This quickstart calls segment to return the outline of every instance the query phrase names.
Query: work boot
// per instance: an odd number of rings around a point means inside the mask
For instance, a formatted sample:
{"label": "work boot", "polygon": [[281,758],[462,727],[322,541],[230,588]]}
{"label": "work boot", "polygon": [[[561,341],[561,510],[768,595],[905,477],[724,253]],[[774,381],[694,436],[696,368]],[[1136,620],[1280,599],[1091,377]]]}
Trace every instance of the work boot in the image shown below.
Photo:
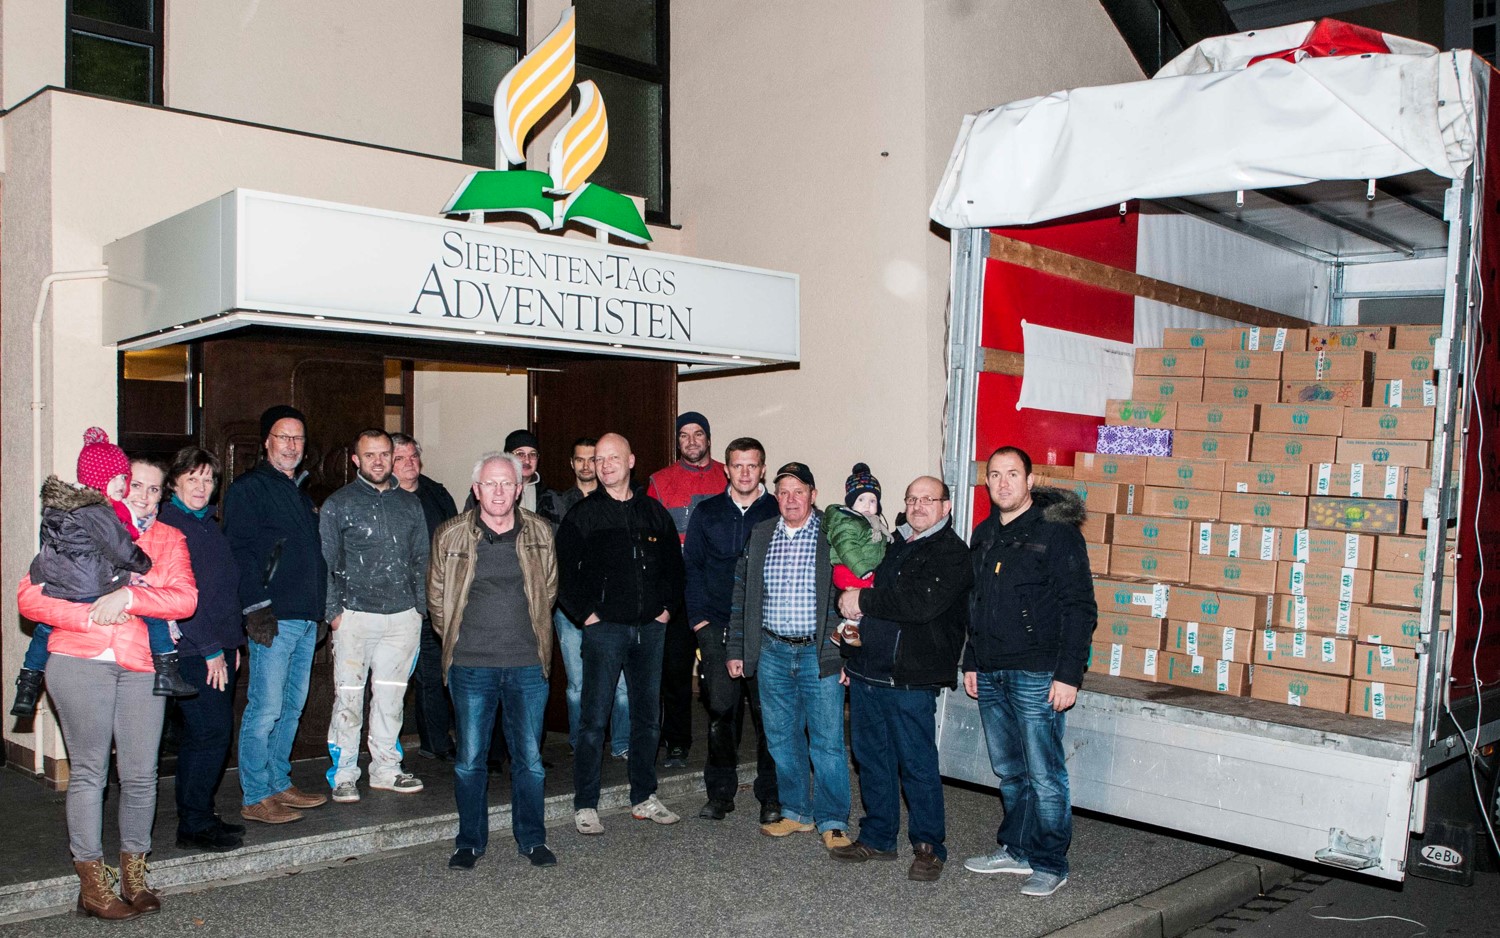
{"label": "work boot", "polygon": [[121,852],[121,874],[120,891],[121,899],[141,914],[152,914],[161,911],[161,902],[159,896],[148,887],[146,880],[146,853],[127,853]]}
{"label": "work boot", "polygon": [[198,689],[180,676],[179,669],[179,658],[176,651],[163,654],[152,654],[152,658],[155,675],[153,695],[168,697],[192,697],[198,695]]}
{"label": "work boot", "polygon": [[44,680],[44,671],[22,668],[17,675],[16,682],[17,693],[10,711],[11,716],[26,717],[34,715],[42,692]]}
{"label": "work boot", "polygon": [[101,859],[85,862],[74,861],[75,870],[80,880],[80,892],[76,908],[77,914],[115,921],[132,919],[141,915],[140,911],[122,900],[115,892],[110,881],[110,872]]}

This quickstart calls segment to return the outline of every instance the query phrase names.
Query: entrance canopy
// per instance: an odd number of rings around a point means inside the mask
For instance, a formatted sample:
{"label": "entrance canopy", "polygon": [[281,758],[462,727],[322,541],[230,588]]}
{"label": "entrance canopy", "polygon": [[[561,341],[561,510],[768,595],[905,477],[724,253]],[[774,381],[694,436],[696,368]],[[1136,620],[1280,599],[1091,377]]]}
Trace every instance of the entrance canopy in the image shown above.
{"label": "entrance canopy", "polygon": [[143,349],[200,338],[252,324],[323,330],[353,335],[452,341],[657,359],[722,369],[799,360],[797,275],[577,240],[238,189],[107,245],[104,254],[111,276],[105,287],[103,339],[123,349]]}
{"label": "entrance canopy", "polygon": [[1379,179],[1424,170],[1448,179],[1461,179],[1473,160],[1488,83],[1487,66],[1468,51],[1441,52],[1419,43],[1386,37],[1388,52],[1366,52],[1317,41],[1327,25],[1303,23],[1211,39],[1186,51],[1150,80],[1066,91],[1007,104],[966,117],[930,211],[932,219],[952,229],[1033,224],[1138,199],[1160,199],[1301,185],[1315,181]]}

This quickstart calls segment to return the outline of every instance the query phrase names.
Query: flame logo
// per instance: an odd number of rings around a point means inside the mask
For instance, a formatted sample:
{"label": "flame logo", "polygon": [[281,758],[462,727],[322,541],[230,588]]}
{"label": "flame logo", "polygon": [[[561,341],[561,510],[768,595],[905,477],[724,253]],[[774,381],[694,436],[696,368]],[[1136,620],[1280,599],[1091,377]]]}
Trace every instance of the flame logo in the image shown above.
{"label": "flame logo", "polygon": [[580,100],[577,110],[553,141],[550,153],[550,165],[554,179],[553,193],[571,193],[580,188],[602,161],[607,150],[609,135],[607,114],[602,97],[592,81],[584,81],[578,85]]}
{"label": "flame logo", "polygon": [[569,6],[555,28],[533,51],[522,57],[498,85],[494,100],[496,119],[496,149],[511,164],[525,163],[524,142],[526,136],[549,110],[567,95],[573,83],[575,72],[575,29],[573,8]]}

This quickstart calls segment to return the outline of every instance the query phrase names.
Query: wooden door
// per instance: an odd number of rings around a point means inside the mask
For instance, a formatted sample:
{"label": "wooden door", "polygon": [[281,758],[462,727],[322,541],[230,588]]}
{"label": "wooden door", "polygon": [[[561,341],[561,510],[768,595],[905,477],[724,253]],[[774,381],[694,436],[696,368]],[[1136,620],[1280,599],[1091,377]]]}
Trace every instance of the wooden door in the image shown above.
{"label": "wooden door", "polygon": [[[307,415],[307,442],[302,468],[310,474],[305,486],[316,505],[355,477],[351,456],[353,440],[363,428],[383,426],[385,401],[384,354],[368,348],[344,348],[335,343],[317,343],[291,338],[229,338],[204,341],[202,349],[202,445],[221,460],[225,485],[252,467],[261,456],[260,414],[269,406],[286,403]],[[291,757],[296,760],[327,755],[327,733],[333,698],[331,655],[327,642],[316,651],[308,696]],[[242,674],[235,720],[243,709],[247,680]]]}

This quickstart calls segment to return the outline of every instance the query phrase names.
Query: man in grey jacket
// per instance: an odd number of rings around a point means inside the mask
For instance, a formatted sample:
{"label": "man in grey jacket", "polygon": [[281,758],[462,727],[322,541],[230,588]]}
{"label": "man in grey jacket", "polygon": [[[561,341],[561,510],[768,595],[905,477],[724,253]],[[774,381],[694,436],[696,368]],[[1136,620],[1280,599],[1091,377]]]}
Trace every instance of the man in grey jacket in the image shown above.
{"label": "man in grey jacket", "polygon": [[393,440],[381,429],[367,429],[358,436],[352,458],[359,471],[355,480],[329,496],[321,509],[319,527],[328,580],[325,617],[332,631],[335,696],[328,737],[332,765],[327,774],[334,802],[358,802],[358,758],[366,680],[372,683],[369,736],[370,788],[411,794],[423,790],[422,780],[404,771],[399,740],[406,686],[417,655],[422,618],[426,613],[426,575],[430,549],[424,512],[418,498],[393,482]]}

